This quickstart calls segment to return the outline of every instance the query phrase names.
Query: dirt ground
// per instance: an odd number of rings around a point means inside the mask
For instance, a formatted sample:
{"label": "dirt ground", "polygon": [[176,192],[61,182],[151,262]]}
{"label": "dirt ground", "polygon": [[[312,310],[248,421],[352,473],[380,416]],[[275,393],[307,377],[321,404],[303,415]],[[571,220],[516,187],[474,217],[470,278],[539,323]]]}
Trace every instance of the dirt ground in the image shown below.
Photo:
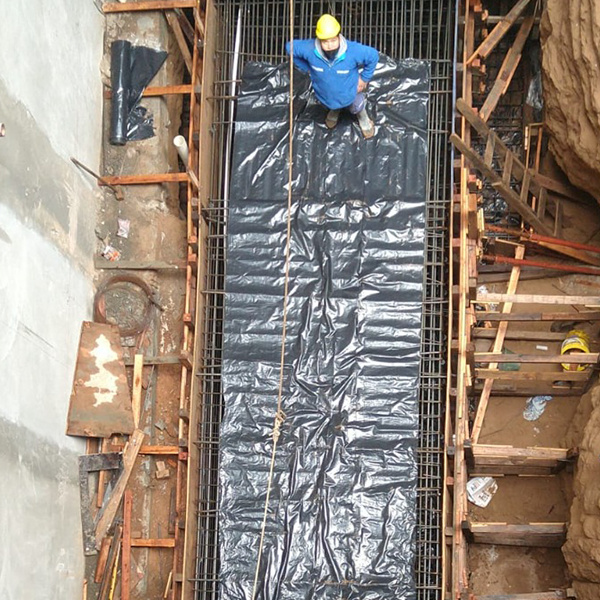
{"label": "dirt ground", "polygon": [[[485,545],[471,545],[469,551],[472,592],[476,594],[523,593],[549,590],[568,586],[570,580],[560,548],[520,548]],[[494,396],[492,392],[479,441],[485,444],[505,444],[517,446],[571,447],[578,444],[584,426],[580,414],[575,427],[570,427],[579,407],[579,397],[553,397],[537,421],[524,420],[523,412],[527,398]],[[569,521],[573,478],[571,473],[564,473],[559,476],[541,477],[526,477],[508,476],[496,478],[499,488],[487,508],[481,508],[469,503],[470,517],[479,522],[500,522],[515,523]],[[518,286],[517,293],[546,294],[600,295],[600,283],[596,276],[569,275],[562,277],[523,281]],[[565,212],[565,238],[593,244],[600,242],[600,208],[564,201]],[[522,342],[507,340],[505,347],[516,353],[560,354],[560,342]],[[513,305],[513,312],[541,310],[557,312],[576,310],[572,306]],[[534,322],[525,324],[510,324],[509,330],[524,326],[531,330],[550,331],[550,323]],[[598,351],[598,324],[586,323],[579,327],[589,332],[593,342],[593,351]],[[560,365],[521,365],[521,370],[561,371]],[[506,292],[506,283],[486,283],[489,292]],[[490,341],[477,340],[478,351],[489,351]],[[541,344],[547,346],[548,351],[535,347]]]}

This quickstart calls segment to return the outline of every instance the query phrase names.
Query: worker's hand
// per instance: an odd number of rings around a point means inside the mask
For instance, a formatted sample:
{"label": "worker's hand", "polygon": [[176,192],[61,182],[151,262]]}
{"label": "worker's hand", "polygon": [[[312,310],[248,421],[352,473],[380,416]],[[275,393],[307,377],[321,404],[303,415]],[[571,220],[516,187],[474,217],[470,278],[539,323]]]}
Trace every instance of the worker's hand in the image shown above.
{"label": "worker's hand", "polygon": [[358,84],[357,92],[360,93],[365,91],[367,87],[368,83],[362,80],[363,79],[359,77]]}

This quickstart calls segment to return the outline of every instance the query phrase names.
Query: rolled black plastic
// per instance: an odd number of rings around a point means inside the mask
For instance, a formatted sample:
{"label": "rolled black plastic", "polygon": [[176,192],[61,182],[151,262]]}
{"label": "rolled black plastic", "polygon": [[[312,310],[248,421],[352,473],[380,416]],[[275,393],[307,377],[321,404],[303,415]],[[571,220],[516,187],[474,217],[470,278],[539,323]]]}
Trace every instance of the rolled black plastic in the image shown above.
{"label": "rolled black plastic", "polygon": [[111,43],[111,87],[112,95],[110,129],[110,143],[114,145],[124,145],[127,140],[127,121],[129,113],[129,97],[131,85],[131,43],[125,40],[118,40]]}

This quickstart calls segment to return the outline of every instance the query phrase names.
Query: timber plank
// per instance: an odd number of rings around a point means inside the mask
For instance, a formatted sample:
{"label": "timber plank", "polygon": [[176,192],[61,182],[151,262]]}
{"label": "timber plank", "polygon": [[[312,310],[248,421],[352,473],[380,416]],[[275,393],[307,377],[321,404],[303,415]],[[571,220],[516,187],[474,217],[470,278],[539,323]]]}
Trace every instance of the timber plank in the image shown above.
{"label": "timber plank", "polygon": [[468,59],[467,64],[471,62],[477,57],[486,58],[503,38],[520,16],[531,0],[519,0],[507,14],[494,28]]}
{"label": "timber plank", "polygon": [[528,15],[523,21],[513,44],[507,53],[501,67],[493,86],[488,95],[479,113],[481,118],[485,121],[487,121],[499,102],[501,98],[506,92],[522,56],[523,49],[534,23],[534,15]]}
{"label": "timber plank", "polygon": [[126,490],[124,494],[123,521],[121,568],[121,600],[129,600],[131,588],[131,529],[132,511],[133,495],[131,490]]}
{"label": "timber plank", "polygon": [[[508,340],[533,341],[551,341],[562,342],[565,338],[567,334],[562,332],[542,331],[524,331],[520,329],[515,331],[507,331],[504,338]],[[473,337],[477,339],[495,339],[497,329],[495,328],[475,327],[472,333]]]}
{"label": "timber plank", "polygon": [[514,546],[537,547],[560,547],[566,540],[566,523],[531,523],[522,525],[502,523],[477,523],[469,521],[463,521],[463,530],[472,543],[477,543]]}
{"label": "timber plank", "polygon": [[102,5],[102,10],[105,14],[112,13],[148,11],[151,10],[172,10],[178,8],[194,8],[198,5],[198,0],[144,0],[137,2],[107,2]]}
{"label": "timber plank", "polygon": [[141,403],[142,387],[142,379],[144,362],[144,358],[143,354],[136,354],[134,358],[133,379],[132,404],[132,409],[134,421],[134,425],[137,430],[139,427],[142,407]]}
{"label": "timber plank", "polygon": [[474,353],[474,362],[485,363],[516,363],[539,364],[560,364],[565,363],[583,365],[596,364],[600,358],[600,354],[596,353],[576,353],[568,355],[540,355],[518,354],[504,354],[492,352],[486,353],[487,352],[476,353]]}
{"label": "timber plank", "polygon": [[502,293],[487,293],[483,294],[477,294],[476,303],[488,303],[509,302],[513,303],[565,305],[600,305],[600,296],[563,295],[530,294]]}
{"label": "timber plank", "polygon": [[131,543],[131,547],[152,548],[173,548],[175,545],[175,539],[173,538],[155,539],[145,538],[132,538]]}
{"label": "timber plank", "polygon": [[[191,94],[193,89],[191,85],[187,84],[181,85],[153,86],[149,86],[143,90],[142,95],[144,97],[153,97],[167,95]],[[112,91],[108,89],[105,90],[103,95],[105,99],[112,99]]]}
{"label": "timber plank", "polygon": [[[483,424],[485,414],[494,383],[494,379],[487,379],[484,383],[483,389],[478,403],[477,410],[472,429],[472,438],[477,443]],[[492,349],[492,353],[501,353],[503,347],[508,326],[507,321],[500,322],[496,331],[496,335]],[[513,266],[507,288],[507,294],[513,294],[516,292],[520,276],[521,268],[517,265]],[[524,246],[518,246],[515,250],[515,259],[522,259],[524,255]],[[504,302],[502,309],[502,314],[509,314],[512,309],[512,302]],[[497,364],[492,363],[489,368],[497,368]]]}
{"label": "timber plank", "polygon": [[113,186],[122,185],[146,185],[167,183],[182,182],[188,181],[188,174],[184,172],[177,173],[146,174],[136,175],[103,176],[102,180],[98,180],[98,186],[109,185]]}
{"label": "timber plank", "polygon": [[144,433],[139,430],[135,430],[129,440],[123,452],[123,470],[120,475],[106,506],[96,526],[96,548],[99,549],[103,540],[112,524],[126,488],[130,476],[144,438]]}
{"label": "timber plank", "polygon": [[551,313],[540,312],[530,313],[517,313],[505,314],[496,312],[482,311],[477,311],[476,316],[477,320],[484,321],[511,321],[515,322],[530,321],[573,321],[577,322],[590,321],[596,321],[600,320],[600,311],[563,312]]}
{"label": "timber plank", "polygon": [[494,369],[480,369],[475,369],[475,377],[482,379],[509,380],[516,381],[542,381],[540,382],[571,381],[580,382],[585,381],[589,378],[590,373],[586,371],[570,371],[550,372],[528,371],[502,371]]}

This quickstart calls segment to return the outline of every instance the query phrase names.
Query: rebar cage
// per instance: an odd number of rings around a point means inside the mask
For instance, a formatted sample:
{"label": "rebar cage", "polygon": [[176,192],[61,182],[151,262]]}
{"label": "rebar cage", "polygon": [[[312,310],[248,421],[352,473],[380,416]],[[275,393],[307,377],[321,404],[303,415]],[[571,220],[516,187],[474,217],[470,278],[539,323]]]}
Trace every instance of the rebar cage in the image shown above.
{"label": "rebar cage", "polygon": [[[439,600],[443,596],[442,565],[442,503],[444,480],[444,448],[443,429],[446,388],[446,360],[448,223],[451,199],[451,158],[448,140],[452,124],[454,27],[454,2],[446,0],[305,0],[294,2],[294,29],[296,38],[312,38],[316,20],[326,11],[340,19],[345,37],[373,46],[394,59],[415,58],[431,61],[431,77],[429,120],[428,200],[426,206],[426,246],[419,400],[420,416],[415,577],[418,600]],[[236,89],[245,62],[256,60],[278,63],[286,60],[284,47],[289,31],[289,0],[215,0],[219,24],[215,61],[216,73],[214,90],[202,90],[215,103],[212,130],[215,149],[211,188],[214,196],[202,215],[208,229],[208,243],[205,300],[203,355],[200,361],[198,402],[200,418],[197,442],[200,450],[199,471],[198,531],[194,587],[196,600],[217,600],[219,590],[218,508],[219,428],[223,407],[221,388],[221,356],[223,323],[228,185]]]}

